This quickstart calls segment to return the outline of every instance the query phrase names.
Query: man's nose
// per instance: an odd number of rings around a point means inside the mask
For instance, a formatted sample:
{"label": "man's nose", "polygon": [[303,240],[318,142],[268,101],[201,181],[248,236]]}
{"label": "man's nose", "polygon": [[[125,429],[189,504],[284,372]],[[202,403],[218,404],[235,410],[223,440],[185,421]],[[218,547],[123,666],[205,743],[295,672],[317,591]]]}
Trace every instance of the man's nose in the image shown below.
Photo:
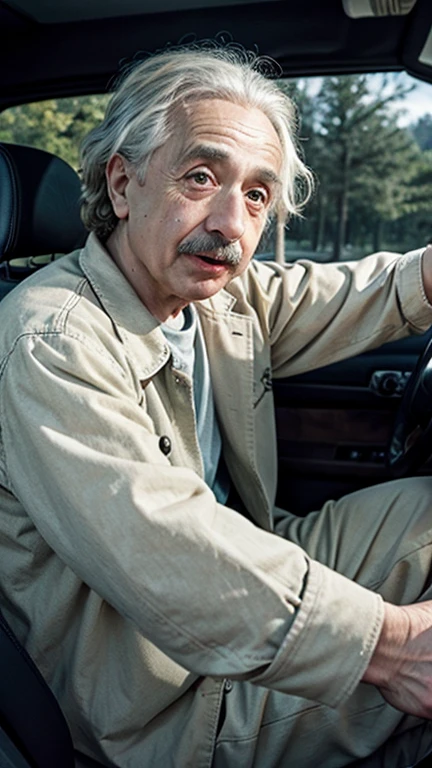
{"label": "man's nose", "polygon": [[245,230],[245,204],[242,192],[233,192],[227,193],[221,192],[214,197],[211,204],[211,208],[206,219],[206,230],[209,232],[217,231],[230,242],[238,241],[243,235]]}

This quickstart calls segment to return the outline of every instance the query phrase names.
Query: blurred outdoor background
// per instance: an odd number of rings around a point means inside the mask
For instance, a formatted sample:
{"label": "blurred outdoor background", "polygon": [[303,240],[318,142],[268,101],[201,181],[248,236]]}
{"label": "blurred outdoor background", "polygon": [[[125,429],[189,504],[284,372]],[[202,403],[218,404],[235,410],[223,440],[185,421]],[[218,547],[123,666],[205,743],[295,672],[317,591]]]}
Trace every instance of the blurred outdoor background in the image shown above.
{"label": "blurred outdoor background", "polygon": [[[279,248],[279,259],[291,260],[304,257],[325,261],[360,258],[368,253],[381,249],[402,252],[427,243],[432,239],[431,203],[432,199],[432,86],[419,83],[403,73],[384,75],[354,75],[281,81],[281,86],[294,100],[298,107],[300,145],[306,162],[316,176],[316,190],[301,219],[271,224],[265,232],[258,250],[258,258],[274,258]],[[90,95],[84,97],[53,100],[14,107],[0,114],[0,140],[36,146],[59,155],[78,170],[79,164],[79,145],[83,136],[102,118],[109,95]]]}

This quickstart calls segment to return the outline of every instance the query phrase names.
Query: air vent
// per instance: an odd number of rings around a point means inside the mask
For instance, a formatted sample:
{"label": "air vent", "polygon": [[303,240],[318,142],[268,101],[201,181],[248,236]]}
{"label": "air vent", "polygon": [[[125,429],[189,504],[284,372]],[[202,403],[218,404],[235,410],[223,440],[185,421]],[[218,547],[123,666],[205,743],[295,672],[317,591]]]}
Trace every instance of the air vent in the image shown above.
{"label": "air vent", "polygon": [[415,5],[417,0],[342,0],[345,13],[352,18],[377,17],[407,15]]}

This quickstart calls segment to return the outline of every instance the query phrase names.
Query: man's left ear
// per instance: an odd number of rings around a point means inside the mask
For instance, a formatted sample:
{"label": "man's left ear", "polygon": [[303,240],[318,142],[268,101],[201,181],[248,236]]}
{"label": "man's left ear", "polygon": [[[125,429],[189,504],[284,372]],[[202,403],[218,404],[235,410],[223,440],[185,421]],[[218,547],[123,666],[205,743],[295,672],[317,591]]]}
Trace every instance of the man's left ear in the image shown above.
{"label": "man's left ear", "polygon": [[130,165],[120,154],[116,153],[108,161],[105,172],[107,185],[108,194],[112,204],[114,212],[118,219],[127,219],[129,212],[129,207],[127,197],[127,188],[131,176],[130,169]]}

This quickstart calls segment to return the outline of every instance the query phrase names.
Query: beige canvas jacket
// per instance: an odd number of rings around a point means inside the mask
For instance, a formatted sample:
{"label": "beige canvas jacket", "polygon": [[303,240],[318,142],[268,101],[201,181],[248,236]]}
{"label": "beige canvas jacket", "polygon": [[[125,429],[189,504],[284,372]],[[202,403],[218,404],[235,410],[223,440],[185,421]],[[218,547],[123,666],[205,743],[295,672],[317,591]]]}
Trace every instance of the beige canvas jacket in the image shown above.
{"label": "beige canvas jacket", "polygon": [[225,677],[240,679],[336,707],[347,699],[360,680],[376,642],[382,619],[381,598],[317,563],[273,531],[272,514],[276,480],[276,452],[272,395],[265,385],[270,367],[275,378],[299,373],[431,325],[432,310],[424,297],[420,273],[421,252],[375,255],[354,265],[318,265],[305,262],[285,267],[255,263],[226,289],[198,306],[208,351],[226,461],[238,490],[257,526],[217,502],[205,483],[195,427],[191,381],[172,368],[169,351],[159,327],[93,235],[84,248],[47,267],[8,296],[0,306],[0,484],[0,586],[3,611],[57,695],[71,727],[76,747],[108,765],[135,768],[150,766],[210,766]]}

